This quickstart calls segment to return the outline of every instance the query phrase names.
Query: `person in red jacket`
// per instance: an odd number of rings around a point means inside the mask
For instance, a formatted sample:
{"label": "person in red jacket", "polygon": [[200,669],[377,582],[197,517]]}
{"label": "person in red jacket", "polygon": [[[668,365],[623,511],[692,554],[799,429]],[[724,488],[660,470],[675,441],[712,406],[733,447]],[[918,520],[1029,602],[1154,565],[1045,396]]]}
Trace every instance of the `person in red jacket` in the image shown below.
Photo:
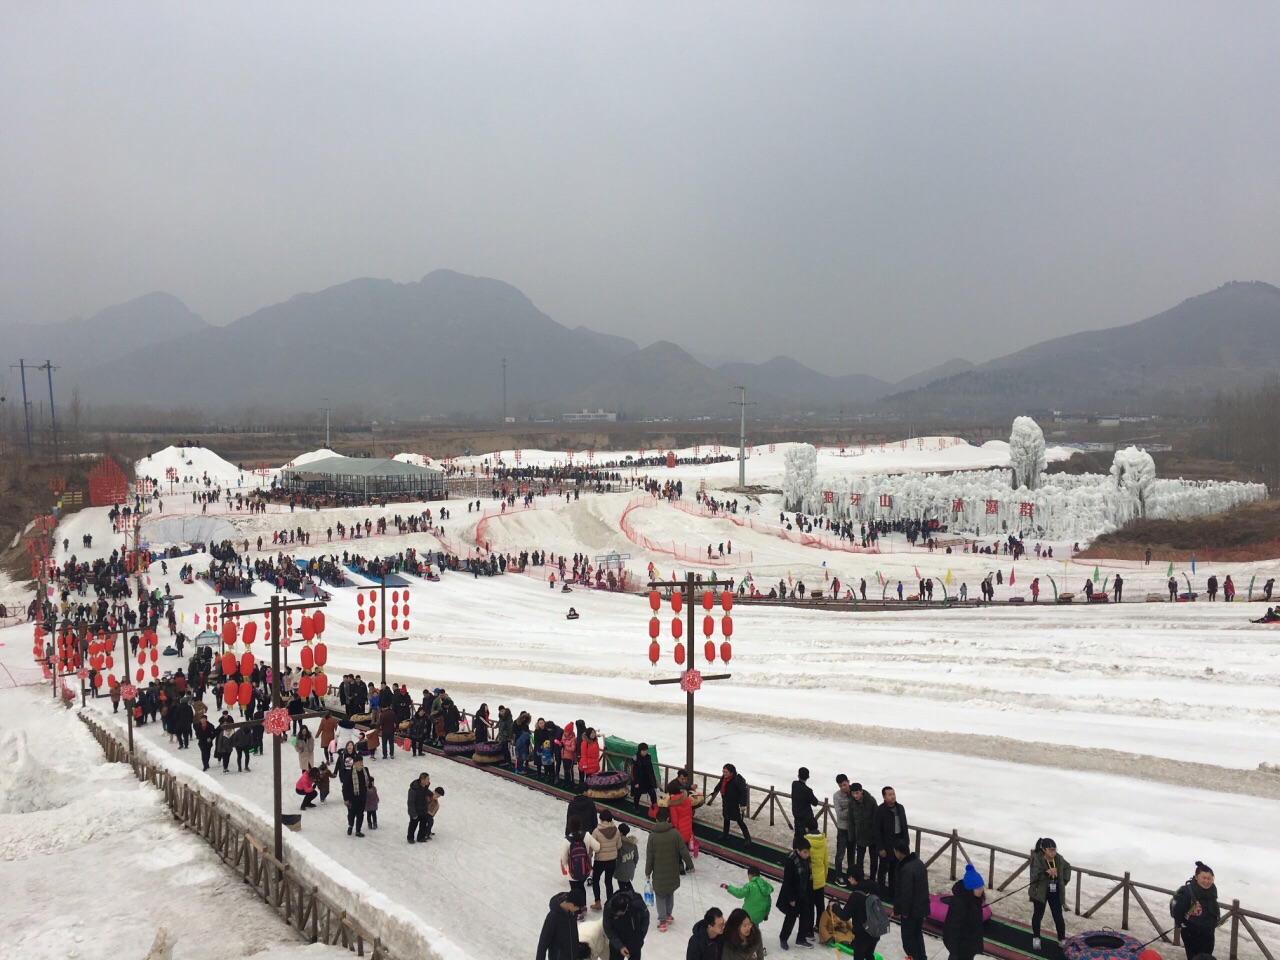
{"label": "person in red jacket", "polygon": [[601,751],[598,737],[594,728],[587,728],[581,741],[579,749],[579,769],[583,776],[599,774],[601,766]]}
{"label": "person in red jacket", "polygon": [[673,781],[669,786],[668,808],[672,825],[682,838],[686,846],[692,850],[693,833],[693,807],[689,796],[677,782]]}
{"label": "person in red jacket", "polygon": [[574,779],[574,773],[575,759],[577,755],[577,741],[574,724],[572,721],[563,727],[562,733],[558,742],[559,750],[560,764],[566,783],[572,786]]}

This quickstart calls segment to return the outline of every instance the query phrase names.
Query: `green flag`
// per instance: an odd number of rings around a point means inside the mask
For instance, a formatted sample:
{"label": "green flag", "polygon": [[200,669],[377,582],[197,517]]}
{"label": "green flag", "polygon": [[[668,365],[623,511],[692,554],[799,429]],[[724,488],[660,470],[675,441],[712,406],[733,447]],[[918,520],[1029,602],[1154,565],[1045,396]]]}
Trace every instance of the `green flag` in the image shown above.
{"label": "green flag", "polygon": [[1166,577],[1173,577],[1174,571],[1174,565],[1172,561],[1170,561],[1167,572]]}
{"label": "green flag", "polygon": [[1096,583],[1100,577],[1100,571],[1098,566],[1095,566],[1092,577],[1092,581]]}

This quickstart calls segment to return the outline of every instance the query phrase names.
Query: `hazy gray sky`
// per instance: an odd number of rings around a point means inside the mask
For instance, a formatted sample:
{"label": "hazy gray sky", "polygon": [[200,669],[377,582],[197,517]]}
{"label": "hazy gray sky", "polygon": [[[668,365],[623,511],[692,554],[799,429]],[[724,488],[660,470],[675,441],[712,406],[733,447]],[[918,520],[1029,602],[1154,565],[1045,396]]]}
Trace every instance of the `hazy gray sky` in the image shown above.
{"label": "hazy gray sky", "polygon": [[0,49],[0,322],[60,320],[161,288],[219,324],[295,294],[366,275],[411,281],[440,266],[510,281],[558,321],[757,361],[783,352],[823,371],[901,376],[955,355],[984,360],[1051,335],[1137,320],[1234,278],[1280,282],[1280,6],[1271,2],[1020,2],[526,3],[113,3],[4,0]]}

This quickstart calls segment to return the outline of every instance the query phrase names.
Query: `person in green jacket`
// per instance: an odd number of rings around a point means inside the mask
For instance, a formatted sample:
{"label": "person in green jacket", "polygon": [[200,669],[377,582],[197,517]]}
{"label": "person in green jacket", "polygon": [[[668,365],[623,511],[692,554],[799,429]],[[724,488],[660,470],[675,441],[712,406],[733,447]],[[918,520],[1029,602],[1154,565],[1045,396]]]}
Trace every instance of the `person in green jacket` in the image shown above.
{"label": "person in green jacket", "polygon": [[874,796],[864,790],[862,784],[856,782],[851,785],[847,822],[848,842],[852,850],[848,871],[851,875],[856,867],[862,869],[864,855],[870,851],[870,866],[864,875],[872,878],[876,877],[879,860],[877,842],[873,837],[873,815],[877,806]]}
{"label": "person in green jacket", "polygon": [[1056,843],[1052,838],[1040,838],[1031,858],[1029,897],[1033,905],[1032,929],[1033,933],[1033,950],[1041,950],[1041,924],[1047,906],[1052,914],[1059,944],[1065,939],[1065,924],[1062,907],[1062,898],[1071,877],[1071,865],[1057,852]]}
{"label": "person in green jacket", "polygon": [[758,867],[752,865],[747,867],[748,880],[746,884],[739,886],[721,884],[721,888],[725,890],[731,895],[742,900],[745,911],[753,923],[758,926],[767,920],[771,911],[774,888],[760,874]]}

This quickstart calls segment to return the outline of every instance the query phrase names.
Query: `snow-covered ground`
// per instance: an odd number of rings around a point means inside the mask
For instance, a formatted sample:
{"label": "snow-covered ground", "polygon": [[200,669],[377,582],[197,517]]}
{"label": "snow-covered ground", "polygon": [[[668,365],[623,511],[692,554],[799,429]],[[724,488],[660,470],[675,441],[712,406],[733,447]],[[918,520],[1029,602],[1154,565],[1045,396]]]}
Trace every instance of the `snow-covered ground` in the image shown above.
{"label": "snow-covered ground", "polygon": [[[1170,888],[1183,881],[1198,858],[1214,867],[1225,898],[1273,913],[1280,882],[1271,866],[1279,856],[1280,776],[1258,769],[1280,761],[1280,628],[1250,625],[1262,605],[1124,603],[1122,606],[1010,606],[1041,577],[1042,599],[1053,597],[1049,577],[1077,592],[1098,566],[1100,578],[1124,574],[1126,599],[1166,592],[1167,565],[1063,561],[1070,545],[1054,542],[1055,560],[1022,559],[910,549],[899,537],[888,537],[879,554],[854,554],[790,543],[766,529],[756,530],[662,505],[631,512],[629,520],[649,538],[706,546],[732,540],[735,552],[751,551],[751,566],[716,566],[716,575],[750,576],[763,591],[777,581],[803,578],[810,589],[867,578],[869,596],[880,597],[882,579],[911,593],[918,575],[946,581],[953,597],[962,582],[974,596],[979,581],[997,568],[997,605],[968,609],[887,609],[853,614],[742,605],[734,611],[732,680],[707,685],[699,695],[697,768],[715,770],[734,761],[754,786],[787,789],[800,762],[813,769],[817,790],[833,790],[840,771],[875,788],[892,783],[914,822],[1018,849],[1053,835],[1071,861]],[[570,597],[546,588],[544,568],[534,575],[473,579],[469,574],[413,584],[413,637],[388,655],[391,677],[414,688],[447,685],[467,709],[501,703],[559,721],[580,717],[604,731],[659,746],[666,762],[682,759],[684,700],[676,688],[652,688],[653,675],[674,675],[669,636],[655,671],[647,659],[649,609],[643,598],[578,590]],[[552,854],[559,835],[551,801],[520,793],[497,814],[475,798],[468,778],[484,775],[447,766],[451,794],[441,829],[474,811],[465,829],[509,830],[529,852],[514,856],[512,844],[498,866],[470,862],[464,851],[447,855],[464,889],[514,869],[525,897],[508,934],[478,931],[485,913],[439,912],[405,892],[426,922],[440,927],[464,951],[526,950],[558,878]],[[626,567],[640,575],[652,561],[663,578],[688,566],[632,543],[619,528],[633,493],[540,499],[533,511],[519,507],[486,523],[485,537],[495,551],[630,553]],[[324,530],[370,516],[405,514],[429,505],[250,515],[219,512],[245,540],[288,527],[313,531],[312,547],[286,546],[290,556],[348,551],[369,555],[440,547],[428,534],[326,543]],[[377,652],[359,645],[354,590],[337,590],[327,611],[331,674],[377,675]],[[101,510],[85,510],[63,521],[57,540],[69,539],[72,555],[106,555],[120,543]],[[176,606],[189,636],[214,593],[202,584],[180,586],[172,560],[167,578],[153,565],[150,582],[183,594]],[[1280,562],[1202,565],[1174,571],[1200,588],[1209,574],[1233,576],[1242,598],[1252,577],[1277,577]],[[685,479],[686,502],[705,478],[709,492],[736,482],[737,463],[649,470]],[[470,543],[480,516],[455,501],[445,525],[450,539]],[[375,845],[395,842],[404,784],[383,792],[389,827]],[[0,633],[0,660],[30,651],[28,627]],[[236,480],[210,451],[188,451],[190,469]],[[753,500],[752,516],[776,524],[781,501],[777,493]],[[267,808],[257,775],[226,780]],[[333,830],[315,843],[341,859],[346,833]],[[967,445],[919,455],[941,468],[952,451],[979,459]],[[747,482],[768,484],[752,472],[782,453],[757,452]],[[867,472],[906,468],[910,449]],[[851,465],[880,454],[820,453]],[[76,549],[85,533],[94,534],[94,549]],[[494,789],[490,780],[473,785],[477,797]],[[571,602],[582,618],[567,622],[564,613]],[[360,852],[352,870],[367,879]]]}
{"label": "snow-covered ground", "polygon": [[0,955],[27,960],[82,960],[144,957],[160,927],[168,930],[174,960],[221,960],[252,956],[264,960],[341,960],[350,954],[338,948],[304,944],[218,857],[204,841],[183,830],[172,818],[158,791],[139,783],[126,765],[107,763],[97,743],[75,715],[52,700],[47,686],[0,690],[0,870],[6,894],[0,899],[0,924],[5,932]]}

